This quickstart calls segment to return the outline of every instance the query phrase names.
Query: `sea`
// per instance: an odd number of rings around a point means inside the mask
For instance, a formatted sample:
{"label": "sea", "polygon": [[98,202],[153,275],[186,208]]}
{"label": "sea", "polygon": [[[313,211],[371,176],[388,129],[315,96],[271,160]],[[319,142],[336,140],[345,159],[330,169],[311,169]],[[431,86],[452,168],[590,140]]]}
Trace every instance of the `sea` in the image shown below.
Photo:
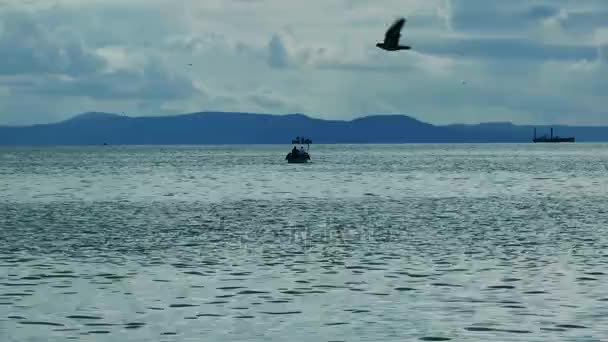
{"label": "sea", "polygon": [[311,145],[309,164],[288,164],[284,158],[292,146],[269,145],[225,146],[121,146],[0,148],[0,341],[314,341],[608,341],[608,144],[528,144],[388,145]]}

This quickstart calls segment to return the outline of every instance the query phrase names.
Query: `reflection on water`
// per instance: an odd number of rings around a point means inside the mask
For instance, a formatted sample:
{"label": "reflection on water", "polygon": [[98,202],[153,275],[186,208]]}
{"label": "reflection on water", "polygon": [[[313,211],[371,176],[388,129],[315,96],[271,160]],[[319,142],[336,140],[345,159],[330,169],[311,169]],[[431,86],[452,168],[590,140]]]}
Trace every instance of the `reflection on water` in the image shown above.
{"label": "reflection on water", "polygon": [[607,145],[572,144],[549,147],[535,145],[421,146],[323,146],[311,149],[313,161],[310,165],[285,164],[283,150],[276,147],[215,147],[0,149],[0,336],[9,341],[63,341],[67,339],[94,341],[199,341],[429,341],[600,341],[608,338],[607,249]]}

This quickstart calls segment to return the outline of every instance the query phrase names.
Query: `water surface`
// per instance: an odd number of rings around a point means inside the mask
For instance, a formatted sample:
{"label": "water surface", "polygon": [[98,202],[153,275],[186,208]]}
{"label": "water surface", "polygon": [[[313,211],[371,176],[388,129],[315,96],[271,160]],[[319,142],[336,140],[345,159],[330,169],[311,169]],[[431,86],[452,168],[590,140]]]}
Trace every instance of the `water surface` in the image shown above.
{"label": "water surface", "polygon": [[67,339],[94,341],[418,341],[597,341],[608,339],[607,249],[608,245],[608,144],[434,145],[311,145],[312,164],[287,164],[283,158],[291,146],[135,147],[0,148],[0,339],[8,341],[63,341]]}

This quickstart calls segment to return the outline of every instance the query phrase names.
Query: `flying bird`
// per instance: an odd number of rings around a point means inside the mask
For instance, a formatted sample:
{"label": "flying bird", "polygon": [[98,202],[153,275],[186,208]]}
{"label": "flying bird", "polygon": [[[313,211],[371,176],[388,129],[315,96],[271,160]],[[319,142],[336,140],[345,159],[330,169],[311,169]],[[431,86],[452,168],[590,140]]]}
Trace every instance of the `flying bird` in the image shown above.
{"label": "flying bird", "polygon": [[408,50],[412,48],[408,46],[399,45],[399,40],[401,36],[401,31],[406,21],[406,18],[399,18],[392,24],[390,28],[386,31],[384,41],[376,44],[377,47],[387,51]]}

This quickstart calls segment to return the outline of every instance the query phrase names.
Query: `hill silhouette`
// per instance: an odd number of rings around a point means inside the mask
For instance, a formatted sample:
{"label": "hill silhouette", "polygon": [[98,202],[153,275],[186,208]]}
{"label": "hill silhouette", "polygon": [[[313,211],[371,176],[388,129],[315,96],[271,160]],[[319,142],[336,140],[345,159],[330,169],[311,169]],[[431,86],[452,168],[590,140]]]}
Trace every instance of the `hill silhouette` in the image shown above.
{"label": "hill silhouette", "polygon": [[[215,144],[289,144],[296,135],[310,137],[314,143],[464,143],[531,142],[533,126],[520,126],[509,123],[484,123],[473,125],[462,124],[439,126],[426,123],[405,115],[371,115],[348,121],[319,119],[300,114],[277,115],[229,112],[205,112],[167,116],[131,117],[110,113],[88,112],[58,123],[27,126],[0,126],[0,145],[101,145],[105,143],[114,145]],[[608,127],[588,127],[554,126],[554,133],[563,136],[575,135],[578,141],[608,141]],[[549,126],[537,126],[538,134],[549,132]]]}

